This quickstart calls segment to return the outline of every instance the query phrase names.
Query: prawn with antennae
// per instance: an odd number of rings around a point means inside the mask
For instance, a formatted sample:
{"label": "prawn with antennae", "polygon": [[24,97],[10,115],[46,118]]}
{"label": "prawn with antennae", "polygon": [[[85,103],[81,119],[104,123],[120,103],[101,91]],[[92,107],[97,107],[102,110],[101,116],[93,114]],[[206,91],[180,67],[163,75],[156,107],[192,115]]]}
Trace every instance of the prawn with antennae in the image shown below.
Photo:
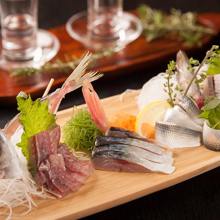
{"label": "prawn with antennae", "polygon": [[[9,212],[7,213],[0,213],[6,215],[9,220],[12,215],[13,208],[17,206],[22,206],[27,207],[27,212],[23,213],[24,214],[30,211],[33,205],[35,205],[32,196],[45,197],[47,196],[42,189],[41,192],[38,187],[33,180],[28,170],[27,162],[24,156],[21,151],[16,145],[20,140],[23,132],[23,128],[19,121],[19,113],[7,124],[3,130],[0,130],[0,147],[1,151],[0,156],[0,169],[1,173],[0,184],[0,208],[4,207],[8,208]],[[91,56],[90,54],[86,54],[83,58],[80,63],[72,73],[66,80],[62,86],[54,92],[42,98],[41,100],[48,100],[49,108],[49,112],[56,114],[62,100],[66,94],[71,92],[81,87],[85,80],[91,82],[100,78],[102,75],[95,72],[90,72],[86,73],[86,69],[89,64]],[[26,93],[21,93],[18,95],[22,96],[27,97]],[[11,163],[7,163],[7,161],[11,161]]]}
{"label": "prawn with antennae", "polygon": [[[91,56],[93,56],[89,53],[87,53],[82,59],[80,63],[79,64],[65,81],[62,86],[63,87],[59,88],[52,93],[46,96],[41,99],[42,101],[46,99],[48,100],[49,104],[49,108],[50,112],[56,114],[61,102],[65,96],[67,94],[81,87],[82,86],[84,81],[86,80],[90,82],[92,82],[102,77],[102,74],[100,74],[96,72],[87,72],[86,74],[86,70],[88,66],[91,61]],[[19,114],[13,118],[13,119],[8,122],[4,128],[4,132],[7,134],[13,134],[21,126],[18,119]],[[20,92],[18,95],[26,97],[28,96],[23,92]]]}

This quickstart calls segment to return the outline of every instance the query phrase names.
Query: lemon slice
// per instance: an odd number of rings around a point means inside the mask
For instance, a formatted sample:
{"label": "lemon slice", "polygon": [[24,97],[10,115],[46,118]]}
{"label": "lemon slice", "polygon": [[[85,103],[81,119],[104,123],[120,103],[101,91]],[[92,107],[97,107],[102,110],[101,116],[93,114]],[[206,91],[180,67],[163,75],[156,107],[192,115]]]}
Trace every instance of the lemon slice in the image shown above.
{"label": "lemon slice", "polygon": [[154,101],[144,106],[144,107],[138,114],[136,119],[135,130],[139,135],[144,136],[150,138],[154,138],[155,129],[154,131],[154,129],[156,121],[158,121],[162,120],[165,113],[167,109],[168,109],[171,107],[167,101],[159,100],[158,101]]}

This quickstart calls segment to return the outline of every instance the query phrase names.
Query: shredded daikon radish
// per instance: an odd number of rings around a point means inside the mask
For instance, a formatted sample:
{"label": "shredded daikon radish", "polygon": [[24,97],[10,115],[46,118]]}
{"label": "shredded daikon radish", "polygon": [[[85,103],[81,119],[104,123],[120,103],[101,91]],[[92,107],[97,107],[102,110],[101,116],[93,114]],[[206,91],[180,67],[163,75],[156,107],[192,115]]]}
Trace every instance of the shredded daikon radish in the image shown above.
{"label": "shredded daikon radish", "polygon": [[[8,140],[4,133],[0,129],[0,142],[1,152],[0,157],[8,158],[6,160],[11,162],[4,168],[5,172],[5,177],[2,179],[0,179],[0,215],[5,216],[7,220],[11,219],[13,212],[13,208],[20,206],[25,208],[21,214],[19,211],[19,215],[24,215],[31,211],[32,207],[37,205],[33,202],[32,196],[36,197],[47,198],[48,196],[43,189],[40,190],[32,179],[28,170],[26,160],[15,144]],[[15,132],[14,136],[18,136],[21,134]]]}
{"label": "shredded daikon radish", "polygon": [[1,179],[0,182],[0,208],[4,211],[0,211],[0,215],[2,216],[6,216],[6,219],[11,219],[13,211],[13,208],[17,207],[19,207],[17,206],[26,208],[20,214],[19,212],[19,216],[24,215],[31,211],[32,207],[36,205],[32,198],[32,196],[36,197],[47,198],[48,196],[43,190],[39,191],[32,179],[21,179],[11,178],[9,179]]}

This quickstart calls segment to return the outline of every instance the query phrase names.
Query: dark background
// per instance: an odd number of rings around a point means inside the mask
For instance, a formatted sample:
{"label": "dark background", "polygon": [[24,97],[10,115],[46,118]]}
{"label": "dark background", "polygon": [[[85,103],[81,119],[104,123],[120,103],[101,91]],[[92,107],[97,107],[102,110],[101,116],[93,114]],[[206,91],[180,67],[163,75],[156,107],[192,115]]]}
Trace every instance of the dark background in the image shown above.
{"label": "dark background", "polygon": [[[192,219],[216,220],[220,219],[220,168],[214,170],[177,185],[153,194],[109,210],[97,214],[86,218],[89,220],[111,220],[115,219],[158,220],[190,220]],[[39,26],[42,28],[48,28],[64,24],[71,15],[82,10],[86,10],[86,0],[39,0]],[[150,69],[142,70],[138,70],[128,75],[128,77],[116,77],[110,80],[103,80],[95,83],[95,87],[101,98],[120,93],[128,88],[138,89],[151,77],[161,71],[165,70],[166,66],[166,61]],[[139,0],[133,1],[124,0],[124,7],[126,10],[135,8],[140,4],[144,2],[155,8],[166,10],[173,8],[181,9],[183,11],[194,11],[198,12],[215,11],[220,12],[220,0]],[[0,106],[0,128],[16,113],[16,106],[6,107]],[[81,92],[79,91],[67,96],[60,109],[83,103]],[[196,55],[196,58],[200,58],[205,54],[205,49]],[[220,43],[217,38],[214,43]]]}
{"label": "dark background", "polygon": [[[59,25],[65,23],[70,16],[75,13],[86,9],[86,0],[39,0],[39,23],[40,27],[46,28]],[[171,8],[181,9],[183,11],[194,11],[198,12],[215,11],[220,11],[220,0],[124,0],[124,10],[130,10],[135,8],[142,3],[145,3],[151,6],[159,9],[168,10]]]}

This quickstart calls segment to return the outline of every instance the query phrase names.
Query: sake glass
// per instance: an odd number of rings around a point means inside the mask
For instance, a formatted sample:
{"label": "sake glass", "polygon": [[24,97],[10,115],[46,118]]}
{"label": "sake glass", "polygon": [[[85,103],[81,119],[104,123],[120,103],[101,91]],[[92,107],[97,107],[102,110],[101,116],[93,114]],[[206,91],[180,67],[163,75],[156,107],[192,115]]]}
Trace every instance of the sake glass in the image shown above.
{"label": "sake glass", "polygon": [[53,58],[57,54],[60,45],[58,39],[51,33],[47,31],[38,29],[38,0],[0,0],[0,6],[2,45],[1,57],[0,62],[0,66],[2,69],[9,70],[14,68],[31,66],[32,67],[38,67],[42,65],[46,62]]}
{"label": "sake glass", "polygon": [[67,32],[71,35],[70,36],[79,41],[89,48],[96,50],[101,50],[109,48],[122,48],[139,37],[142,31],[142,26],[138,18],[132,14],[123,11],[123,0],[87,0],[87,11],[76,14],[71,17],[68,21],[66,25]]}

